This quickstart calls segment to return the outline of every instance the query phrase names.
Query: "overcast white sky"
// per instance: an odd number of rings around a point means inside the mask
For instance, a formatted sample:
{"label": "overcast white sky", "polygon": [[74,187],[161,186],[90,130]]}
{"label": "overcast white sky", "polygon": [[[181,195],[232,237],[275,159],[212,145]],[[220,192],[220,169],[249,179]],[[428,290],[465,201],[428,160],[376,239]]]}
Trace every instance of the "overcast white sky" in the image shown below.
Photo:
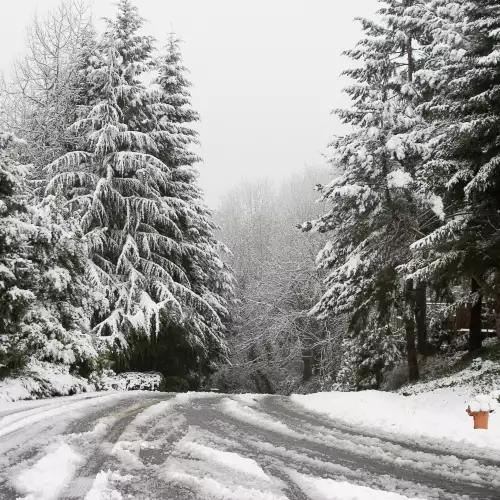
{"label": "overcast white sky", "polygon": [[[357,16],[371,17],[377,8],[377,0],[135,0],[141,14],[149,21],[145,31],[162,41],[172,28],[184,41],[183,52],[185,64],[191,72],[193,103],[203,119],[198,127],[202,140],[201,153],[205,163],[199,165],[200,181],[210,205],[215,207],[222,194],[241,179],[266,176],[278,179],[309,164],[325,163],[322,154],[333,135],[341,133],[341,126],[329,112],[334,108],[344,106],[346,98],[340,92],[346,81],[338,76],[350,63],[348,59],[340,56],[342,50],[352,47],[359,38],[360,28],[352,19]],[[42,12],[55,6],[60,0],[4,0],[0,22],[0,68],[6,70],[13,58],[23,50],[25,26],[34,12]],[[93,0],[93,14],[97,18],[114,16],[114,4],[106,0]]]}

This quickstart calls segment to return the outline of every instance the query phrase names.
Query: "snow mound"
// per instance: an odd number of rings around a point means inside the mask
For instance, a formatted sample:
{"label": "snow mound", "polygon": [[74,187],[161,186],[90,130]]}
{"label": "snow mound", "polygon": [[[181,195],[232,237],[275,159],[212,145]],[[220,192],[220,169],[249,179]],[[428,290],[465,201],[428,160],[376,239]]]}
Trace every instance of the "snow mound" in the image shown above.
{"label": "snow mound", "polygon": [[372,489],[368,487],[354,484],[343,481],[337,481],[330,479],[314,477],[305,475],[293,470],[289,470],[288,475],[311,500],[393,500],[417,500],[395,493]]}
{"label": "snow mound", "polygon": [[29,400],[78,394],[78,393],[95,391],[95,387],[85,379],[72,375],[69,371],[69,367],[65,365],[57,365],[32,359],[28,364],[22,375],[15,378],[6,378],[0,381],[0,402],[12,402],[20,400]]}
{"label": "snow mound", "polygon": [[499,404],[496,392],[489,395],[480,394],[476,396],[469,402],[468,406],[471,412],[481,412],[479,411],[487,412],[491,412],[497,409]]}
{"label": "snow mound", "polygon": [[23,500],[52,500],[58,497],[66,485],[70,482],[74,475],[83,458],[75,452],[67,445],[67,444],[63,443],[55,447],[31,467],[21,472],[15,480],[15,484],[18,491],[28,494]]}
{"label": "snow mound", "polygon": [[122,500],[122,495],[113,487],[113,483],[122,483],[131,481],[134,477],[130,475],[123,476],[116,472],[108,471],[107,472],[101,471],[96,477],[93,483],[92,487],[86,495],[84,500]]}

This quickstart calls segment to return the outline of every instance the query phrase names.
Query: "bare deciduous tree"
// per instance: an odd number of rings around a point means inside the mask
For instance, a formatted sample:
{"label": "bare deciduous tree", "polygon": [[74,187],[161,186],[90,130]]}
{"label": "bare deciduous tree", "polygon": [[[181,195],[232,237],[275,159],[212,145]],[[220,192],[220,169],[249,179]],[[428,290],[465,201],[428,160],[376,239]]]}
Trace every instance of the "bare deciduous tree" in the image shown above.
{"label": "bare deciduous tree", "polygon": [[63,0],[55,9],[42,16],[35,16],[26,30],[26,54],[13,64],[11,78],[2,85],[2,106],[4,113],[0,118],[6,126],[20,137],[28,139],[28,159],[37,167],[48,163],[71,147],[75,139],[67,130],[75,115],[75,95],[77,91],[79,55],[84,44],[92,35],[93,29],[89,2],[85,0]]}
{"label": "bare deciduous tree", "polygon": [[318,321],[308,313],[322,294],[322,277],[315,264],[315,256],[324,243],[324,236],[301,233],[296,227],[302,220],[315,215],[321,209],[314,203],[316,196],[312,186],[324,176],[323,170],[318,168],[288,177],[277,190],[269,180],[244,182],[228,194],[218,212],[218,221],[223,230],[222,237],[234,254],[231,264],[235,271],[238,283],[237,293],[239,301],[229,339],[232,349],[232,366],[222,367],[219,379],[228,385],[224,389],[287,393],[332,377],[337,364],[338,333],[343,323],[336,321]]}

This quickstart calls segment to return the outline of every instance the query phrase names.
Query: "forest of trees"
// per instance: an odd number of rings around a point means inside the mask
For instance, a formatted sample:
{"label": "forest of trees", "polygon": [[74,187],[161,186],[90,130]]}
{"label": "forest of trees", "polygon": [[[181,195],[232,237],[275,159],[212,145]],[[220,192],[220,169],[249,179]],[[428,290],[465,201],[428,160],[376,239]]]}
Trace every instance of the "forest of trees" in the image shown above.
{"label": "forest of trees", "polygon": [[68,0],[45,18],[35,18],[28,32],[27,50],[0,89],[0,378],[14,376],[33,364],[62,365],[83,378],[111,366],[116,372],[151,371],[184,379],[193,390],[210,383],[225,391],[280,392],[387,387],[387,378],[404,365],[408,382],[419,380],[423,359],[445,359],[451,352],[478,352],[488,335],[500,337],[500,6],[496,0],[380,0],[380,10],[373,19],[359,19],[364,37],[346,54],[352,61],[345,108],[335,111],[346,133],[329,144],[329,169],[307,168],[276,185],[264,179],[244,182],[227,193],[214,214],[206,207],[197,180],[197,112],[191,107],[188,82],[176,34],[167,34],[163,50],[153,38],[142,34],[143,19],[130,0],[121,0],[104,33],[97,32],[84,1]]}
{"label": "forest of trees", "polygon": [[197,184],[196,156],[190,148],[198,139],[190,124],[199,118],[190,105],[189,85],[175,34],[166,36],[166,49],[157,52],[155,39],[139,34],[144,20],[129,0],[119,1],[115,20],[108,20],[105,34],[96,33],[84,2],[65,2],[47,17],[35,19],[29,33],[27,55],[15,65],[12,80],[5,84],[2,97],[0,232],[0,375],[6,376],[28,363],[63,363],[73,372],[85,376],[110,362],[115,370],[159,371],[166,376],[181,376],[195,389],[218,361],[225,359],[227,350],[223,323],[229,315],[227,307],[232,295],[232,278],[219,255],[223,247],[214,237],[215,227]]}
{"label": "forest of trees", "polygon": [[[221,224],[230,230],[228,242],[236,248],[237,297],[241,300],[233,329],[233,369],[223,373],[232,384],[241,379],[269,391],[307,390],[312,387],[354,389],[383,387],[391,373],[406,364],[407,375],[402,380],[417,381],[421,361],[430,356],[445,357],[453,351],[475,353],[488,335],[500,335],[500,7],[494,0],[386,0],[374,20],[360,19],[364,35],[356,47],[345,54],[352,59],[352,69],[344,73],[354,81],[346,90],[351,106],[335,112],[348,131],[330,144],[331,181],[317,186],[323,211],[320,216],[303,212],[302,230],[315,238],[304,242],[297,234],[286,235],[294,217],[298,221],[301,202],[311,195],[297,196],[290,205],[281,193],[276,199],[277,209],[259,203],[259,194],[266,199],[263,185],[243,188],[223,203]],[[244,230],[238,228],[240,213],[249,214],[251,256],[245,258],[240,247]],[[315,269],[313,255],[318,244],[322,244]],[[266,249],[268,255],[260,255],[260,245]],[[274,224],[284,226],[278,233]],[[316,385],[306,385],[314,377]]]}

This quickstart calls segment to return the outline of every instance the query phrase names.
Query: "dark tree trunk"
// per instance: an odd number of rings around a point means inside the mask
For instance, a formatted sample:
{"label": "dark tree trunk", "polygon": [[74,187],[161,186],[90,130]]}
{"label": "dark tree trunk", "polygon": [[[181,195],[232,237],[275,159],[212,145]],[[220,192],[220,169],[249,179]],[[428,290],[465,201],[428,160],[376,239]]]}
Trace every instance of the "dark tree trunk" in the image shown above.
{"label": "dark tree trunk", "polygon": [[413,82],[413,72],[414,62],[413,53],[413,49],[412,45],[413,41],[411,37],[408,38],[407,51],[408,75],[408,80],[409,82]]}
{"label": "dark tree trunk", "polygon": [[416,344],[414,312],[415,307],[415,293],[412,279],[407,281],[406,288],[406,293],[403,318],[405,330],[407,353],[407,358],[409,377],[409,381],[412,382],[419,380],[419,375],[418,358]]}
{"label": "dark tree trunk", "polygon": [[275,392],[273,389],[271,384],[267,376],[259,370],[257,370],[257,374],[261,381],[264,387],[263,386],[264,391],[262,391],[266,394],[274,394]]}
{"label": "dark tree trunk", "polygon": [[495,317],[496,321],[496,330],[497,340],[499,344],[500,342],[500,295],[498,295],[496,299],[496,310],[495,308],[496,313]]}
{"label": "dark tree trunk", "polygon": [[496,332],[498,343],[500,343],[500,292],[498,291],[500,287],[500,270],[497,269],[496,273],[495,294],[495,322]]}
{"label": "dark tree trunk", "polygon": [[[483,338],[481,322],[482,304],[482,294],[480,294],[478,300],[471,304],[470,312],[469,335],[468,349],[470,353],[482,347]],[[471,280],[471,292],[476,293],[480,292],[480,287],[477,281],[473,277]]]}
{"label": "dark tree trunk", "polygon": [[302,379],[304,383],[309,381],[312,377],[313,373],[313,353],[311,349],[306,349],[302,351],[303,369],[303,379]]}
{"label": "dark tree trunk", "polygon": [[430,352],[428,341],[428,336],[426,320],[427,312],[427,297],[426,293],[427,289],[426,282],[421,281],[416,285],[415,298],[415,320],[417,331],[417,348],[419,355],[428,356]]}
{"label": "dark tree trunk", "polygon": [[256,393],[258,394],[262,394],[266,391],[263,391],[261,386],[258,374],[253,374],[252,377],[254,381],[256,389]]}

